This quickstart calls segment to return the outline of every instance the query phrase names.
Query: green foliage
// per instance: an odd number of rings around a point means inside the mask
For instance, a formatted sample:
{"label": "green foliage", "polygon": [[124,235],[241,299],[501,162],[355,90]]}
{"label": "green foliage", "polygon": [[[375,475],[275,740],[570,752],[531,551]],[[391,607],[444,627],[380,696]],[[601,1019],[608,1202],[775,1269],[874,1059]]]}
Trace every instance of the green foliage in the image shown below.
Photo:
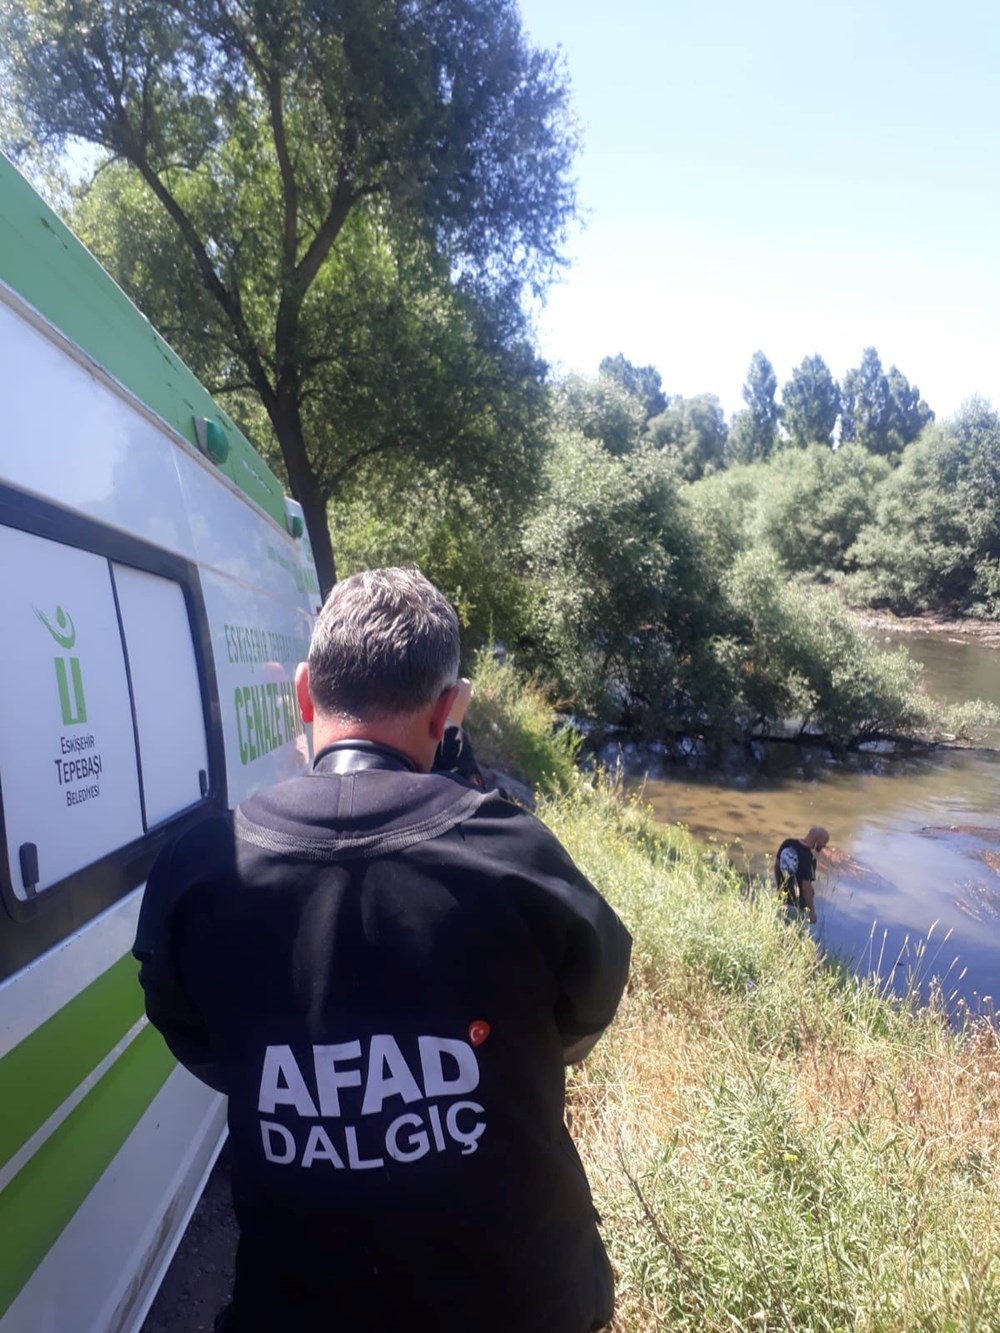
{"label": "green foliage", "polygon": [[672,456],[684,481],[694,481],[722,466],[727,434],[723,411],[715,395],[703,394],[689,398],[677,397],[671,400],[667,409],[648,423],[648,437],[655,447]]}
{"label": "green foliage", "polygon": [[765,491],[779,484],[776,462],[733,467],[709,475],[689,487],[686,494],[694,527],[705,553],[714,577],[720,579],[739,554],[760,540],[762,502]]}
{"label": "green foliage", "polygon": [[789,722],[824,735],[836,744],[871,737],[925,734],[935,726],[931,704],[917,689],[919,669],[902,648],[895,654],[882,653],[863,632],[856,628],[832,593],[790,582],[773,555],[757,549],[740,556],[723,584],[735,631],[717,642],[716,654],[732,680],[728,704],[744,735],[756,730],[773,733]]}
{"label": "green foliage", "polygon": [[907,444],[916,439],[924,427],[934,420],[934,414],[920,397],[919,390],[893,365],[885,375],[876,350],[870,347],[864,350],[859,368],[847,372],[842,389],[841,442],[851,442],[855,440],[871,452],[887,456],[898,454]]}
{"label": "green foliage", "polygon": [[891,470],[886,460],[873,456],[856,444],[848,444],[835,451],[821,445],[783,451],[773,457],[769,483],[761,492],[759,530],[763,538],[790,572],[824,574],[843,571],[847,565],[847,554],[864,526],[873,520],[878,488]]}
{"label": "green foliage", "polygon": [[851,554],[860,571],[850,582],[851,595],[865,601],[886,603],[903,612],[942,607],[990,617],[1000,616],[1000,422],[998,415],[985,400],[970,399],[950,422],[931,427],[905,449],[899,466],[880,488],[874,519],[860,534]]}
{"label": "green foliage", "polygon": [[480,764],[506,773],[536,789],[554,794],[571,789],[577,782],[578,736],[568,728],[558,727],[556,713],[547,696],[536,682],[523,676],[509,661],[499,662],[488,648],[476,654],[471,669],[474,691],[468,717],[468,728]]}
{"label": "green foliage", "polygon": [[725,452],[727,464],[744,464],[766,459],[774,448],[781,411],[775,399],[777,381],[772,365],[763,352],[757,351],[753,354],[742,394],[748,408],[734,419]]}
{"label": "green foliage", "polygon": [[578,709],[606,719],[656,701],[661,705],[677,685],[677,669],[708,610],[702,601],[706,586],[673,464],[667,456],[647,447],[618,459],[577,433],[562,432],[549,462],[546,495],[525,532],[525,550],[539,591],[538,614],[532,654],[534,665],[553,674]]}
{"label": "green foliage", "polygon": [[801,448],[813,443],[830,446],[841,405],[840,389],[822,358],[816,355],[804,359],[800,366],[793,370],[791,378],[785,385],[782,392],[783,425],[792,443]]}
{"label": "green foliage", "polygon": [[647,420],[662,413],[668,405],[668,400],[662,389],[662,381],[659,371],[652,365],[637,367],[620,353],[613,357],[605,356],[599,366],[599,375],[614,380],[631,395],[642,402]]}
{"label": "green foliage", "polygon": [[524,579],[516,526],[509,519],[507,505],[482,503],[481,494],[458,482],[450,472],[424,468],[387,486],[373,473],[370,486],[360,485],[348,499],[332,506],[332,525],[343,576],[361,569],[414,563],[448,596],[458,613],[467,652],[493,637],[509,643],[523,638],[534,621],[531,584]]}
{"label": "green foliage", "polygon": [[925,427],[935,420],[935,415],[921,397],[918,387],[910,385],[906,377],[893,365],[887,375],[892,407],[890,433],[898,443],[898,448],[902,448],[917,438]]}
{"label": "green foliage", "polygon": [[612,455],[621,456],[632,452],[640,443],[646,416],[642,400],[615,375],[602,373],[595,379],[573,374],[563,380],[556,390],[554,404],[556,417],[562,425],[590,440],[598,442]]}
{"label": "green foliage", "polygon": [[842,389],[841,442],[848,443],[856,441],[871,452],[885,455],[890,454],[899,446],[889,433],[892,422],[889,383],[874,347],[864,349],[859,367],[848,371],[844,378]]}

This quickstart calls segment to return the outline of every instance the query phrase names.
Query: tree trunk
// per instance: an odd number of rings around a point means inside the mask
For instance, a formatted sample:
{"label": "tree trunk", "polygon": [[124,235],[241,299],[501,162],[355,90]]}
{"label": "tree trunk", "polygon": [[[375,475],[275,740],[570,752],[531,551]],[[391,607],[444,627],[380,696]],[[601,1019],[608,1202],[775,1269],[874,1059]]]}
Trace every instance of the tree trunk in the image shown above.
{"label": "tree trunk", "polygon": [[273,408],[269,413],[286,464],[293,496],[302,506],[312,546],[320,589],[324,601],[336,582],[335,560],[327,515],[327,502],[307,456],[298,400],[293,385],[280,384]]}

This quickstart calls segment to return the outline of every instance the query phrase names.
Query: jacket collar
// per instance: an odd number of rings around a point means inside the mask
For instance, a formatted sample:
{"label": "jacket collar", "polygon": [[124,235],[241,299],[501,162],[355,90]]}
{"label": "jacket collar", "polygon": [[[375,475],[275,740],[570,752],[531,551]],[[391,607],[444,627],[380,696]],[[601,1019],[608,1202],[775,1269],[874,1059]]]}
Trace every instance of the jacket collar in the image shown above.
{"label": "jacket collar", "polygon": [[407,771],[418,773],[418,767],[407,755],[395,748],[382,743],[363,739],[346,739],[326,747],[315,756],[313,763],[313,774],[341,774],[366,770]]}

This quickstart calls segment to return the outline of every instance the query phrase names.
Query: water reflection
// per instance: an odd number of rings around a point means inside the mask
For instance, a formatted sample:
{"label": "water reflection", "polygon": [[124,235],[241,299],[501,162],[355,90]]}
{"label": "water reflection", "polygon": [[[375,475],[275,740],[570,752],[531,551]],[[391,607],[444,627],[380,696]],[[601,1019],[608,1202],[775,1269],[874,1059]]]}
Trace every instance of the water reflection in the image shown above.
{"label": "water reflection", "polygon": [[[1000,924],[1000,753],[983,750],[940,751],[917,756],[859,755],[835,762],[820,752],[781,745],[770,747],[751,768],[723,776],[685,771],[682,766],[662,767],[644,782],[645,797],[661,820],[686,824],[696,834],[729,843],[732,859],[742,868],[768,875],[778,846],[786,836],[801,836],[815,823],[829,828],[834,855],[821,858],[817,889],[818,925],[813,929],[819,942],[863,971],[877,971],[904,987],[915,968],[924,989],[933,974],[943,978],[944,989],[976,1007],[996,993]],[[924,664],[927,689],[946,703],[979,696],[1000,704],[1000,652],[977,644],[906,635],[906,648]]]}

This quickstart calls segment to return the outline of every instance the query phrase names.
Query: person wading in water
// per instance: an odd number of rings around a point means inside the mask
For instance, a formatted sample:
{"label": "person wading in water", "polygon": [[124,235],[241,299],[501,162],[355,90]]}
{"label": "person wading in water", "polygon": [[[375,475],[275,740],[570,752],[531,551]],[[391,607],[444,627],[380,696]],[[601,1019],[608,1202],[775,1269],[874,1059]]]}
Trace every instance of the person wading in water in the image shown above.
{"label": "person wading in water", "polygon": [[816,924],[814,885],[816,874],[816,853],[823,850],[829,842],[829,833],[821,826],[813,826],[802,840],[790,838],[783,842],[777,852],[774,869],[777,886],[794,908],[805,911],[809,924]]}

